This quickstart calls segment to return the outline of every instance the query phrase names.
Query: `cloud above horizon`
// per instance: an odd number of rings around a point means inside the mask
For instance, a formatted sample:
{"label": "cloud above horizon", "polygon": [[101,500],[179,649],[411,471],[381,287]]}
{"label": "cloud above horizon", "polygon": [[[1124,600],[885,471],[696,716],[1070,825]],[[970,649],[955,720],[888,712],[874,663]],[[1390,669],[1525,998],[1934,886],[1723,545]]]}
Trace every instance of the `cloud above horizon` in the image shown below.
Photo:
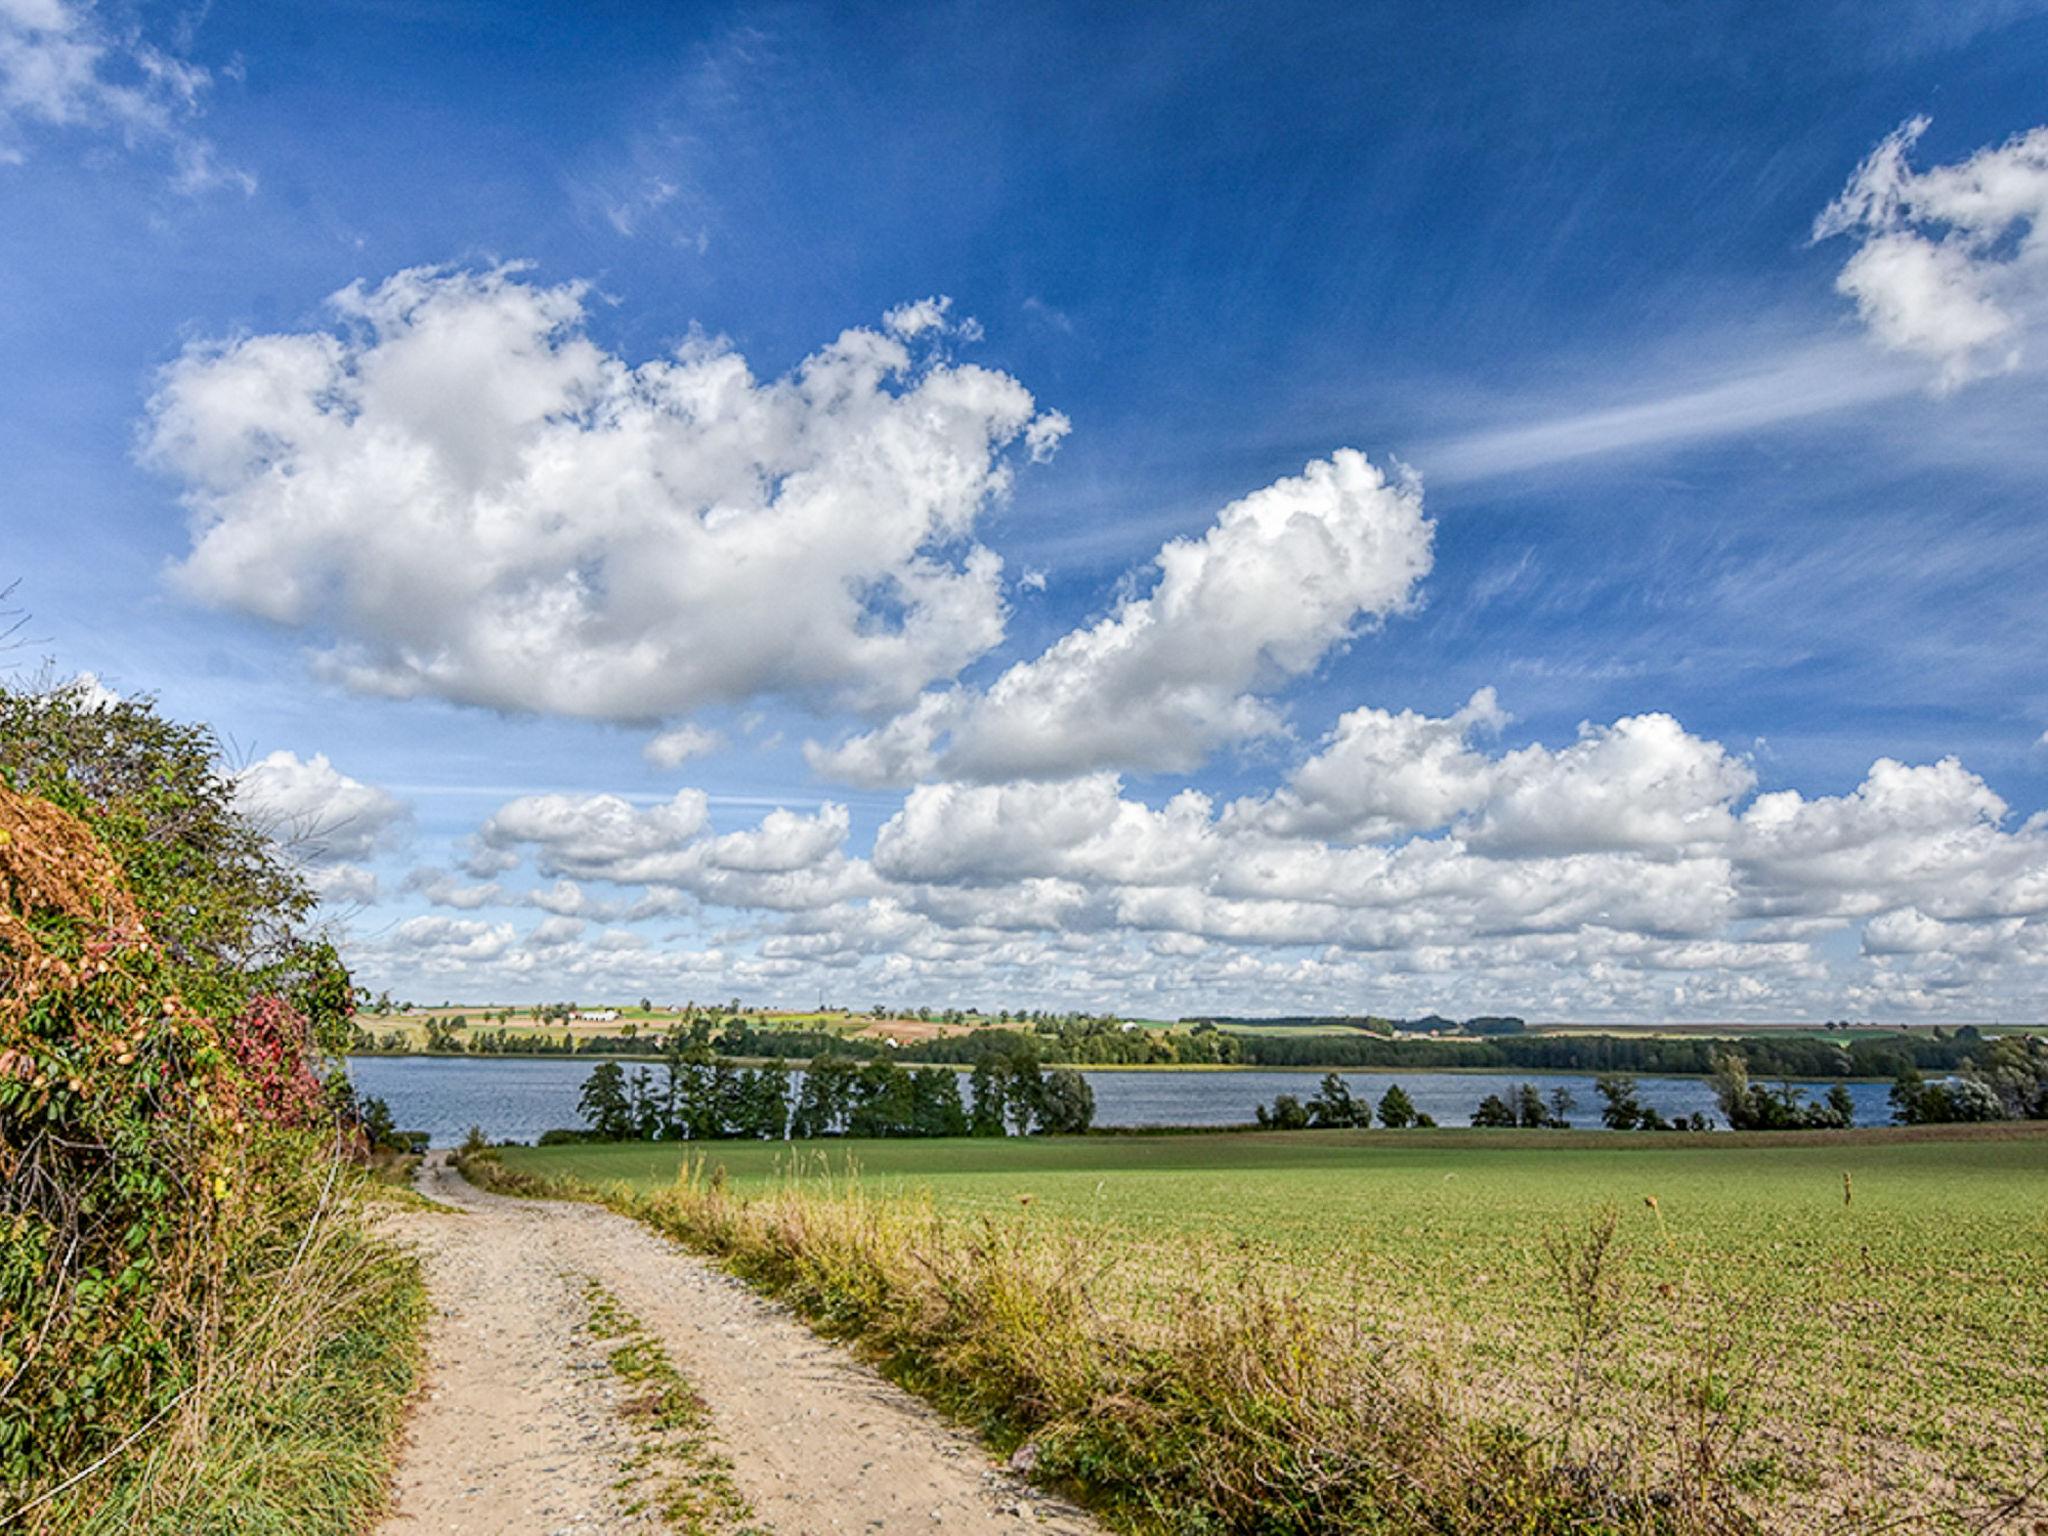
{"label": "cloud above horizon", "polygon": [[309,884],[329,907],[374,902],[381,890],[377,874],[363,862],[398,845],[411,815],[410,807],[396,795],[339,771],[323,753],[304,759],[289,750],[277,750],[245,767],[233,780],[237,808],[298,861]]}
{"label": "cloud above horizon", "polygon": [[[1449,716],[1355,710],[1273,790],[1222,803],[1192,789],[1147,801],[1109,771],[1056,780],[921,783],[883,821],[865,858],[851,849],[848,809],[772,810],[752,824],[720,833],[699,790],[644,807],[610,795],[533,795],[506,803],[478,829],[497,878],[476,888],[426,870],[416,885],[433,905],[461,910],[534,907],[551,914],[528,930],[476,917],[370,943],[370,962],[456,989],[542,975],[647,989],[858,990],[909,1002],[948,999],[1195,1011],[1506,1009],[1548,1017],[1764,1017],[1924,1012],[1952,1005],[1965,974],[1972,997],[2023,1009],[2048,967],[2048,815],[2015,823],[2005,802],[1953,757],[1918,766],[1882,758],[1844,795],[1759,790],[1751,762],[1658,713],[1587,724],[1568,745],[1484,746],[1507,722],[1489,689]],[[627,944],[631,924],[690,917],[695,927],[658,944]],[[593,936],[563,922],[613,924]]]}
{"label": "cloud above horizon", "polygon": [[894,311],[881,329],[850,328],[777,381],[759,382],[728,344],[694,335],[667,357],[631,365],[589,338],[585,284],[535,285],[515,266],[481,270],[415,269],[334,295],[335,330],[248,336],[192,346],[165,371],[149,407],[143,457],[179,484],[192,521],[192,549],[174,571],[178,586],[201,601],[327,639],[321,670],[357,692],[642,723],[769,694],[869,712],[896,708],[997,645],[1005,630],[1001,559],[975,538],[978,518],[1008,492],[1017,459],[1049,456],[1067,427],[1009,375],[946,358],[938,346],[959,328],[938,299]]}
{"label": "cloud above horizon", "polygon": [[906,783],[938,774],[989,782],[1021,777],[1061,777],[1103,769],[1189,772],[1222,746],[1286,733],[1281,715],[1261,696],[1302,675],[1367,625],[1409,608],[1431,564],[1431,525],[1423,514],[1420,487],[1410,479],[1392,483],[1359,452],[1342,450],[1225,507],[1202,537],[1171,540],[1155,557],[1156,581],[1143,595],[1127,594],[1100,621],[1066,634],[1036,658],[1008,668],[985,689],[928,694],[895,720],[832,747],[809,744],[805,756],[820,774],[868,787]]}
{"label": "cloud above horizon", "polygon": [[235,777],[236,807],[263,827],[272,837],[310,862],[329,863],[363,859],[387,844],[411,814],[403,801],[388,792],[339,771],[323,753],[304,760],[289,750],[276,750],[249,765]]}
{"label": "cloud above horizon", "polygon": [[[1204,521],[1015,645],[1009,604],[1036,601],[1046,577],[1008,572],[993,535],[1018,475],[1055,453],[1070,426],[1011,374],[958,359],[981,333],[940,295],[897,305],[764,382],[730,344],[694,334],[669,355],[635,363],[596,338],[593,290],[502,267],[413,269],[335,294],[328,326],[195,343],[162,373],[145,422],[144,461],[176,482],[191,525],[179,589],[310,641],[318,673],[356,693],[631,726],[660,795],[574,790],[505,795],[401,875],[417,910],[362,940],[368,973],[401,987],[772,995],[787,991],[1188,1012],[1510,1011],[1541,1017],[1754,1018],[2037,1009],[2048,966],[2048,815],[2021,816],[1955,755],[1877,756],[1854,787],[1824,795],[1772,785],[1758,756],[1696,732],[1654,698],[1541,740],[1516,739],[1500,690],[1466,681],[1438,713],[1351,694],[1303,706],[1348,648],[1422,610],[1440,542],[1419,473],[1346,447],[1202,500]],[[1746,428],[1818,410],[1960,385],[2014,367],[2040,301],[2036,214],[2048,208],[2048,129],[1924,173],[1907,165],[1919,119],[1879,145],[1813,231],[1857,240],[1838,285],[1893,361],[1859,367],[1867,341],[1818,343],[1720,387],[1468,437],[1447,449],[1453,480]],[[261,778],[265,806],[351,807],[363,830],[312,861],[335,896],[365,899],[398,814],[326,761],[273,753]],[[807,804],[780,790],[719,797],[700,775],[731,751],[769,752],[784,730],[815,778],[870,793]]]}

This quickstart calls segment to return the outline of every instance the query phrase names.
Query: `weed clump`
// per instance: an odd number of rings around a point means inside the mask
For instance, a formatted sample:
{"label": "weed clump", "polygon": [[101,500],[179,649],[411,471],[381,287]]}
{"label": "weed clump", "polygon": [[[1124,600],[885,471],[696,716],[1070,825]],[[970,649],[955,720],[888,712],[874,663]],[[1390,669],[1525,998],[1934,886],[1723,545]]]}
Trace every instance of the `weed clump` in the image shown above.
{"label": "weed clump", "polygon": [[599,1284],[591,1280],[584,1286],[591,1334],[608,1344],[607,1362],[614,1375],[637,1392],[624,1409],[639,1441],[624,1470],[624,1487],[630,1491],[629,1513],[652,1510],[683,1536],[763,1536],[749,1504],[732,1479],[730,1462],[717,1448],[708,1409],[640,1321]]}

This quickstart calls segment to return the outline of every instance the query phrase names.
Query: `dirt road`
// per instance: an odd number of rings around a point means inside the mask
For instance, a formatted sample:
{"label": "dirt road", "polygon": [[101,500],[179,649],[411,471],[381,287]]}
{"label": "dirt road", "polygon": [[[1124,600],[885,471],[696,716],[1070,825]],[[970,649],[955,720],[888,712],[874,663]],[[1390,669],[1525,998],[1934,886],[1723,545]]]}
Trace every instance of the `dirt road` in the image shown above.
{"label": "dirt road", "polygon": [[437,1153],[420,1172],[420,1191],[456,1213],[411,1211],[398,1218],[402,1236],[420,1252],[436,1312],[429,1339],[429,1377],[401,1461],[387,1536],[464,1532],[502,1536],[598,1536],[665,1529],[652,1514],[631,1512],[618,1483],[634,1441],[619,1411],[627,1392],[605,1367],[606,1346],[588,1330],[588,1282],[595,1281],[635,1315],[705,1402],[734,1483],[753,1508],[752,1529],[793,1536],[839,1533],[1095,1533],[1087,1518],[1023,1486],[994,1466],[986,1452],[908,1395],[716,1269],[626,1218],[586,1205],[509,1199],[478,1192]]}

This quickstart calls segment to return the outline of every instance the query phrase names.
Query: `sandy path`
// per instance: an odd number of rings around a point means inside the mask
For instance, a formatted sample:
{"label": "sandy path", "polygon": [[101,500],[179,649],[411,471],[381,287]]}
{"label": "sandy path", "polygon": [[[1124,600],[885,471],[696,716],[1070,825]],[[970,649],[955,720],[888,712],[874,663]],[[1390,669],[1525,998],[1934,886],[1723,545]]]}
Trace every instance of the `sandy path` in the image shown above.
{"label": "sandy path", "polygon": [[446,1531],[561,1536],[650,1530],[644,1519],[623,1515],[612,1487],[631,1445],[615,1412],[620,1395],[603,1364],[603,1348],[583,1332],[585,1279],[595,1279],[637,1317],[703,1398],[758,1525],[781,1536],[824,1536],[828,1533],[1056,1533],[1090,1536],[1098,1529],[1082,1515],[1024,1487],[995,1467],[985,1451],[906,1394],[745,1287],[635,1222],[593,1206],[500,1198],[475,1190],[437,1153],[421,1171],[420,1190],[464,1214],[405,1213],[401,1235],[420,1250],[436,1312],[429,1342],[429,1379],[402,1457],[387,1536]]}

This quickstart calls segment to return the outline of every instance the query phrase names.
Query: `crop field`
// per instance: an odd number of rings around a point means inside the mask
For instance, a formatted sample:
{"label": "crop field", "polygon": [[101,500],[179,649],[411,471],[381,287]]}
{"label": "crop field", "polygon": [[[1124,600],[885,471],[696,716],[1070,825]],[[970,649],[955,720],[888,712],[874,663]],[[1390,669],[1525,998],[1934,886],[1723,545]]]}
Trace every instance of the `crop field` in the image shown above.
{"label": "crop field", "polygon": [[[820,1153],[755,1142],[693,1149],[740,1196],[804,1187],[843,1197],[850,1172],[863,1197],[924,1208],[963,1240],[988,1221],[1067,1248],[1090,1268],[1091,1295],[1138,1321],[1192,1292],[1277,1282],[1369,1337],[1400,1370],[1471,1417],[1654,1462],[1714,1448],[1716,1474],[1769,1514],[1768,1529],[2037,1530],[2048,1447],[2048,1133],[2016,1128],[1681,1138],[1508,1132],[1228,1134],[840,1144]],[[687,1150],[670,1144],[507,1149],[506,1165],[519,1171],[651,1189],[673,1182]]]}
{"label": "crop field", "polygon": [[[469,1035],[502,1032],[513,1042],[542,1039],[552,1045],[566,1034],[580,1041],[635,1033],[647,1042],[649,1051],[658,1050],[661,1037],[671,1028],[693,1022],[692,1017],[676,1009],[621,1007],[615,1020],[539,1018],[532,1009],[450,1005],[398,1013],[362,1012],[356,1016],[356,1025],[373,1036],[395,1036],[408,1051],[426,1048],[428,1021],[461,1020]],[[761,1030],[797,1030],[868,1039],[893,1038],[904,1044],[995,1026],[993,1020],[981,1019],[956,1023],[829,1010],[804,1012],[766,1011],[744,1015],[747,1024]]]}

